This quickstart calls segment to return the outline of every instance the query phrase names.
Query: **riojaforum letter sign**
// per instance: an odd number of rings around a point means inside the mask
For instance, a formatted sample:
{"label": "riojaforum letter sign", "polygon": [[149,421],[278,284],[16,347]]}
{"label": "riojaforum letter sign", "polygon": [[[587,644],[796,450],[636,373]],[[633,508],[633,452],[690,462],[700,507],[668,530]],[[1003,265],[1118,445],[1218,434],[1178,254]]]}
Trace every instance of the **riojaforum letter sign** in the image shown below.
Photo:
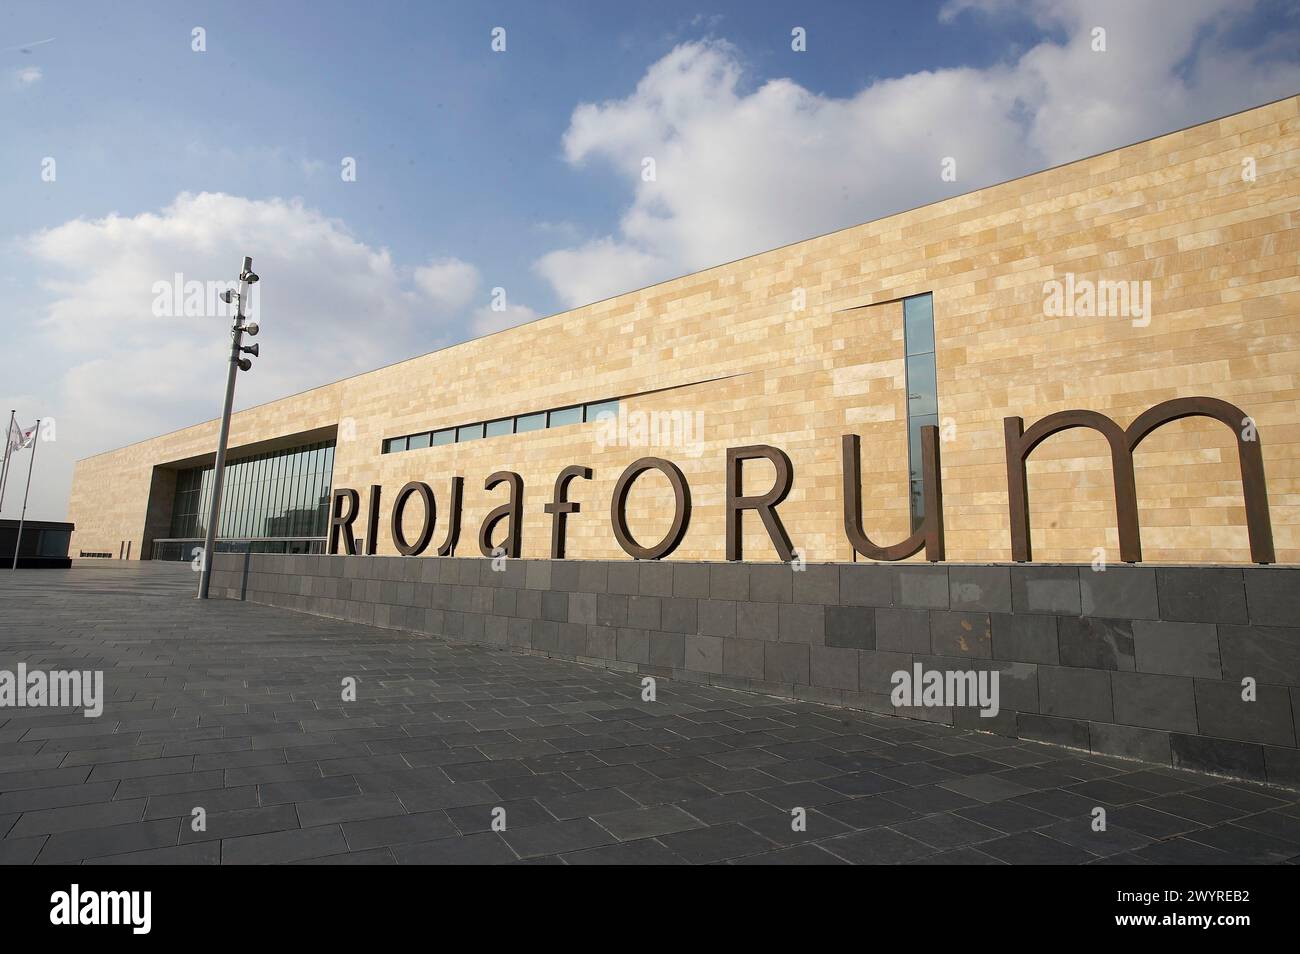
{"label": "riojaforum letter sign", "polygon": [[[1034,449],[1050,436],[1067,429],[1086,428],[1098,431],[1108,442],[1112,464],[1121,559],[1125,562],[1142,561],[1133,453],[1143,439],[1163,425],[1187,417],[1206,417],[1224,423],[1236,437],[1252,561],[1263,564],[1275,562],[1260,439],[1252,420],[1237,407],[1214,397],[1192,397],[1161,402],[1142,414],[1125,429],[1104,414],[1080,409],[1049,414],[1026,430],[1021,417],[1004,418],[1004,429],[1013,560],[1031,561],[1027,460]],[[610,513],[612,532],[620,547],[634,559],[657,560],[669,556],[684,539],[691,517],[691,491],[684,473],[671,461],[647,456],[630,464],[616,481]],[[919,525],[906,540],[884,547],[873,542],[863,529],[859,436],[850,434],[842,437],[843,516],[845,535],[858,555],[877,561],[904,560],[924,549],[927,561],[945,560],[939,429],[925,426],[921,433],[924,515]],[[728,448],[726,468],[726,560],[742,560],[741,521],[744,511],[753,511],[763,524],[779,557],[786,562],[796,559],[791,541],[777,509],[793,487],[794,468],[786,452],[768,444]],[[392,509],[389,534],[401,555],[420,556],[431,545],[437,521],[437,499],[429,484],[413,480],[398,490]],[[509,498],[485,517],[477,538],[483,556],[520,557],[524,481],[517,472],[499,471],[486,478],[485,491],[505,485]],[[650,470],[659,471],[669,482],[675,502],[671,526],[661,539],[648,545],[634,538],[627,523],[626,504],[638,477]],[[567,499],[570,482],[593,477],[590,466],[565,466],[555,481],[553,499],[543,507],[552,518],[551,558],[564,559],[567,516],[580,512],[582,504]],[[358,553],[354,525],[360,516],[360,494],[352,488],[336,488],[332,493],[328,553]],[[439,556],[454,555],[460,534],[464,477],[450,478],[448,529],[436,551]],[[758,495],[741,495],[743,463],[761,458],[771,462],[776,474],[770,490]],[[364,537],[366,554],[376,554],[382,486],[370,486]],[[403,532],[406,507],[418,496],[423,520],[413,540]],[[497,527],[504,523],[506,532],[498,537]]]}

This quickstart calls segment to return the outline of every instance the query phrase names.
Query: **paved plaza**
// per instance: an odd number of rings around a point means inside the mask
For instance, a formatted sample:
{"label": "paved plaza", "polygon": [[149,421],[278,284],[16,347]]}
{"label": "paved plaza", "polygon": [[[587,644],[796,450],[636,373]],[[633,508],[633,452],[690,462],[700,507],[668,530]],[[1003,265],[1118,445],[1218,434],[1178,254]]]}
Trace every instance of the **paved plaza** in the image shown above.
{"label": "paved plaza", "polygon": [[[953,728],[661,679],[655,701],[642,701],[641,677],[562,661],[314,617],[248,603],[194,600],[195,577],[187,565],[104,562],[61,571],[0,571],[0,670],[103,670],[106,702],[99,719],[68,708],[0,708],[0,862],[11,864],[148,863],[453,863],[1018,864],[1295,863],[1300,860],[1300,797],[1292,792]],[[1106,809],[1106,831],[1093,831],[1095,808]],[[343,701],[348,679],[355,680],[356,701]],[[205,830],[194,831],[195,809],[206,815]]]}

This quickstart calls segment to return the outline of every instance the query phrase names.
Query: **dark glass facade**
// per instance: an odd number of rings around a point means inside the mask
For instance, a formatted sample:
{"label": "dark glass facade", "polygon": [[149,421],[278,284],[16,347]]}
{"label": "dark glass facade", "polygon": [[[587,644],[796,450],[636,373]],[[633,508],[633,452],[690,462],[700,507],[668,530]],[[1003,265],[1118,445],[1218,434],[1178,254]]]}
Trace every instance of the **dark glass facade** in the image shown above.
{"label": "dark glass facade", "polygon": [[[335,444],[328,441],[228,461],[223,486],[217,550],[244,549],[266,552],[311,552],[321,549],[318,545],[326,534]],[[153,559],[191,559],[193,547],[202,545],[211,501],[213,468],[207,465],[178,472],[169,538],[154,541]]]}
{"label": "dark glass facade", "polygon": [[924,516],[924,506],[920,436],[922,427],[928,425],[939,426],[932,294],[927,293],[903,300],[907,389],[908,395],[907,414],[909,457],[909,494],[913,530],[917,528]]}

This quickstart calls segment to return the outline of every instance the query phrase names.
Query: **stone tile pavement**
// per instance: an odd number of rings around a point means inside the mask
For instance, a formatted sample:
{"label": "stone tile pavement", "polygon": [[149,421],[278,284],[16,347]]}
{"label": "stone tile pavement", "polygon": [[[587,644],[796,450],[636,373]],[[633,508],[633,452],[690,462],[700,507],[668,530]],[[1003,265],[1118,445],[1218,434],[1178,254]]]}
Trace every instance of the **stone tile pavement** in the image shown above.
{"label": "stone tile pavement", "polygon": [[[660,864],[1040,864],[1295,863],[1300,860],[1300,806],[1295,793],[943,726],[662,680],[655,702],[642,702],[638,676],[230,601],[196,602],[189,566],[106,562],[61,571],[0,572],[0,669],[104,669],[107,702],[98,720],[69,709],[0,707],[0,862],[11,864],[471,863]],[[1095,807],[1107,809],[1107,831],[1090,829]],[[344,678],[356,679],[356,702],[342,699]],[[194,808],[206,811],[206,831],[191,830]],[[794,808],[806,811],[806,831],[792,830]],[[504,810],[506,830],[492,830],[497,809]]]}

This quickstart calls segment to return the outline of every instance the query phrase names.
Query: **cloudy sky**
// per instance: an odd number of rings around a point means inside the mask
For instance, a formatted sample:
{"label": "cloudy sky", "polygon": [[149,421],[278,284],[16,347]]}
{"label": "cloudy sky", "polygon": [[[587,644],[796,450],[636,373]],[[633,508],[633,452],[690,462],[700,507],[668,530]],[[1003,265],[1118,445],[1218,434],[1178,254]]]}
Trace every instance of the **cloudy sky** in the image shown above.
{"label": "cloudy sky", "polygon": [[[1300,4],[1287,0],[917,0],[913,2],[521,3],[42,3],[8,0],[0,12],[0,292],[4,299],[0,414],[55,420],[54,440],[40,444],[29,518],[62,519],[75,459],[216,416],[223,396],[228,319],[216,314],[170,314],[158,305],[158,282],[233,280],[242,254],[255,257],[263,357],[239,380],[237,405],[242,408],[567,308],[1197,123],[1300,91]],[[2,513],[16,517],[22,496],[10,486]],[[956,158],[957,181],[941,180],[940,161]],[[491,309],[493,288],[505,289],[506,311]],[[806,33],[806,51],[791,49],[795,27]],[[1095,28],[1105,29],[1105,52],[1092,50]],[[492,50],[496,27],[504,28],[505,50]]]}

